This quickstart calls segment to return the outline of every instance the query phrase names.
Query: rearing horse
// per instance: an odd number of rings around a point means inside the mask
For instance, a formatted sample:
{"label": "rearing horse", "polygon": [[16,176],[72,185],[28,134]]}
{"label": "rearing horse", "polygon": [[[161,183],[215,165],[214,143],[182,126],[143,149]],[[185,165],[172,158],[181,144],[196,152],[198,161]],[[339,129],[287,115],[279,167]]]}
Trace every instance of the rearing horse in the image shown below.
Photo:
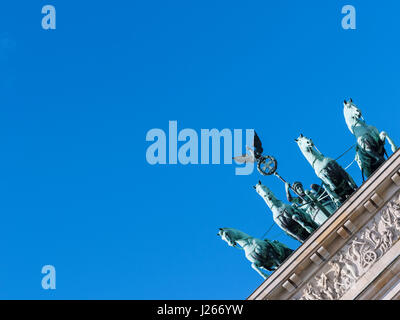
{"label": "rearing horse", "polygon": [[306,137],[301,134],[299,138],[295,140],[304,156],[313,168],[317,176],[323,181],[325,189],[338,207],[357,189],[357,185],[349,174],[333,159],[324,156],[315,146],[312,140]]}
{"label": "rearing horse", "polygon": [[273,219],[278,226],[290,236],[302,243],[318,228],[318,224],[315,223],[306,212],[298,209],[277,199],[270,189],[264,185],[260,182],[254,187],[257,192],[264,200],[270,209],[273,215]]}
{"label": "rearing horse", "polygon": [[344,115],[347,126],[351,133],[356,137],[357,141],[356,154],[355,158],[362,172],[362,176],[368,178],[385,160],[385,154],[387,155],[385,148],[385,140],[387,140],[391,146],[391,151],[396,152],[397,148],[392,139],[384,131],[380,132],[374,127],[366,124],[365,120],[363,119],[361,110],[353,103],[352,98],[348,102],[344,99]]}
{"label": "rearing horse", "polygon": [[239,230],[231,228],[220,228],[218,234],[229,246],[236,247],[240,246],[240,248],[244,250],[246,258],[252,263],[252,268],[260,274],[265,280],[269,275],[262,271],[262,269],[270,271],[277,269],[282,262],[294,251],[276,240],[273,241],[254,238]]}

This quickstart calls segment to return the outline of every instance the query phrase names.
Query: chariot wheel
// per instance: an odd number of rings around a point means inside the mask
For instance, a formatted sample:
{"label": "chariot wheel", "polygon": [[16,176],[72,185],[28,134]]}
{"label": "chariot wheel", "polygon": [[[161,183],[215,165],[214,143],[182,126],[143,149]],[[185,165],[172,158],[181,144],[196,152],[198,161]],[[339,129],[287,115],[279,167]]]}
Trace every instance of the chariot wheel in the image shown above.
{"label": "chariot wheel", "polygon": [[277,161],[274,157],[270,156],[262,156],[257,163],[257,169],[261,174],[266,176],[274,174],[277,170]]}
{"label": "chariot wheel", "polygon": [[363,260],[369,265],[373,263],[377,260],[377,255],[374,251],[368,250],[363,255]]}

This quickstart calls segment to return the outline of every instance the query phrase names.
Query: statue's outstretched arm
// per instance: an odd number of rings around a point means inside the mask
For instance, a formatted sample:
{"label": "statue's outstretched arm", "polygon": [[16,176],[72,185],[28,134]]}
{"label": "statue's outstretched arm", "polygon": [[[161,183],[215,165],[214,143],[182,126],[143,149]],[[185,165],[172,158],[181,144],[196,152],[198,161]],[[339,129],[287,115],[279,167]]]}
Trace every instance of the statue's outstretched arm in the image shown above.
{"label": "statue's outstretched arm", "polygon": [[290,184],[286,182],[285,184],[285,188],[287,199],[290,203],[291,202],[293,201],[293,197],[291,196],[290,189]]}
{"label": "statue's outstretched arm", "polygon": [[252,263],[251,265],[253,269],[265,279],[269,278],[268,277],[268,274],[267,274],[261,270],[261,269],[256,263]]}

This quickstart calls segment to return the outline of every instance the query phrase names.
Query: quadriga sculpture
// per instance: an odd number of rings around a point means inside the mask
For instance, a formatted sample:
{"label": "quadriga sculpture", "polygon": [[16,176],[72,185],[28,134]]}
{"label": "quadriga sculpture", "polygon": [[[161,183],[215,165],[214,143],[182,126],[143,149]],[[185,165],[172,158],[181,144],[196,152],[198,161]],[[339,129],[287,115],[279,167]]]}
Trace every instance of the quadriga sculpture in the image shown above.
{"label": "quadriga sculpture", "polygon": [[259,180],[258,184],[254,187],[257,192],[264,200],[270,209],[273,215],[273,219],[277,225],[289,235],[300,242],[303,242],[319,227],[310,217],[306,212],[298,209],[277,199],[270,189],[264,185]]}
{"label": "quadriga sculpture", "polygon": [[357,138],[356,156],[355,158],[362,172],[363,178],[368,178],[385,160],[385,141],[387,140],[389,143],[393,152],[397,151],[397,147],[390,137],[389,137],[385,131],[379,132],[377,128],[366,124],[365,120],[363,119],[361,110],[353,103],[352,98],[348,102],[344,99],[344,117],[349,130]]}
{"label": "quadriga sculpture", "polygon": [[240,248],[244,250],[246,258],[252,263],[251,266],[255,270],[265,279],[269,276],[263,270],[273,271],[294,251],[276,240],[273,241],[254,238],[243,232],[232,228],[220,228],[218,234],[229,246],[236,247],[240,246]]}
{"label": "quadriga sculpture", "polygon": [[312,140],[306,137],[301,134],[298,139],[295,140],[304,156],[313,168],[316,174],[322,181],[327,192],[338,207],[353,193],[357,190],[357,185],[349,174],[333,159],[324,156],[315,146]]}

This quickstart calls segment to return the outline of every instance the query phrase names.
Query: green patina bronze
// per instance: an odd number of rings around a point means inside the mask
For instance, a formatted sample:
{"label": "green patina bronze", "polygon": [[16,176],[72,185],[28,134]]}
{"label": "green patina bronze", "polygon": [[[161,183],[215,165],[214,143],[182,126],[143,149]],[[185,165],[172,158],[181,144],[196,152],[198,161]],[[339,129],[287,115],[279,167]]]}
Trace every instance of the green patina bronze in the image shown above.
{"label": "green patina bronze", "polygon": [[260,182],[254,187],[258,194],[263,198],[273,215],[273,219],[278,226],[290,236],[299,241],[303,242],[318,228],[318,224],[314,222],[306,212],[283,202],[275,197],[271,190]]}
{"label": "green patina bronze", "polygon": [[[233,158],[239,163],[256,162],[258,171],[264,176],[275,175],[285,184],[287,198],[291,205],[283,202],[275,197],[271,190],[260,182],[254,187],[257,192],[265,201],[272,213],[274,222],[288,235],[302,243],[322,224],[334,213],[339,206],[357,190],[357,186],[353,179],[335,160],[325,156],[317,149],[312,140],[302,135],[295,140],[302,153],[314,170],[317,177],[322,180],[322,185],[311,185],[310,190],[305,190],[300,182],[296,182],[291,185],[277,173],[277,160],[271,156],[264,156],[261,140],[255,132],[252,148],[247,147],[249,154]],[[344,101],[344,115],[346,123],[350,131],[357,139],[355,159],[362,171],[363,177],[369,177],[385,160],[385,141],[389,143],[394,153],[398,148],[385,131],[379,132],[375,127],[367,125],[360,111],[350,98],[350,102]],[[283,261],[294,251],[276,240],[271,241],[254,238],[238,230],[230,228],[220,228],[218,235],[231,246],[244,250],[247,259],[252,263],[252,267],[265,279],[269,276],[263,270],[274,271]],[[296,195],[292,196],[291,191]]]}
{"label": "green patina bronze", "polygon": [[265,279],[269,276],[263,269],[270,271],[274,270],[294,251],[278,241],[263,240],[252,237],[245,233],[236,229],[230,228],[220,228],[218,234],[229,246],[236,247],[244,250],[246,258],[252,263],[251,266],[255,270]]}
{"label": "green patina bronze", "polygon": [[[298,208],[304,210],[318,226],[322,225],[336,210],[336,206],[330,198],[326,191],[319,185],[315,184],[311,185],[311,190],[304,190],[303,186],[301,182],[294,182],[292,186],[287,182],[285,184],[285,188],[287,199],[291,203]],[[292,196],[290,190],[295,190],[295,193],[299,196]]]}
{"label": "green patina bronze", "polygon": [[302,153],[314,170],[316,174],[323,182],[324,187],[328,194],[338,207],[357,190],[357,185],[349,174],[333,159],[324,156],[315,146],[312,140],[306,137],[301,134],[298,139],[295,139]]}
{"label": "green patina bronze", "polygon": [[385,160],[385,141],[387,140],[391,147],[392,152],[396,151],[397,147],[391,138],[390,138],[385,131],[379,132],[377,128],[366,124],[365,120],[363,119],[361,110],[353,103],[352,98],[348,102],[344,99],[344,115],[346,123],[350,131],[357,139],[356,154],[355,158],[362,172],[363,178],[368,178]]}

